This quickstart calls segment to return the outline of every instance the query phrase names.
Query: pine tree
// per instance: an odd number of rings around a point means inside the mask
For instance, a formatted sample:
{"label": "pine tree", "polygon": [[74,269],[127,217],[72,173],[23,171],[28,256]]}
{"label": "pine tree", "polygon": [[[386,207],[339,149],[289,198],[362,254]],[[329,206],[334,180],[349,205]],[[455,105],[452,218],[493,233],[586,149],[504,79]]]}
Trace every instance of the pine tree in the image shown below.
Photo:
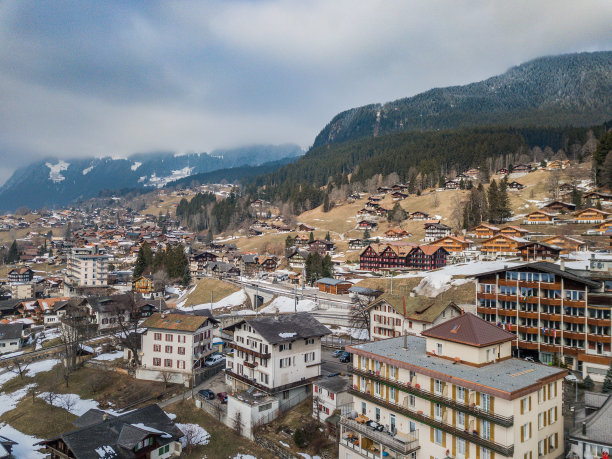
{"label": "pine tree", "polygon": [[331,210],[331,206],[330,202],[329,195],[327,192],[324,197],[323,206],[323,212],[327,213],[328,212]]}
{"label": "pine tree", "polygon": [[333,264],[330,256],[326,255],[323,259],[322,262],[322,266],[321,277],[327,277],[332,278],[333,276]]}
{"label": "pine tree", "polygon": [[575,187],[573,187],[571,194],[571,202],[575,205],[578,210],[582,207],[582,195],[580,191]]}
{"label": "pine tree", "polygon": [[489,217],[489,222],[497,222],[499,217],[500,211],[499,192],[496,180],[492,180],[488,190]]}
{"label": "pine tree", "polygon": [[315,239],[314,240],[314,236],[313,232],[310,232],[309,237],[309,242],[313,242]]}
{"label": "pine tree", "polygon": [[370,232],[368,228],[366,228],[363,234],[363,239],[367,240],[371,237]]}
{"label": "pine tree", "polygon": [[509,199],[508,192],[508,186],[507,175],[500,181],[499,192],[499,218],[500,222],[507,221],[512,215]]}
{"label": "pine tree", "polygon": [[294,240],[289,234],[285,240],[285,247],[288,248],[292,247],[294,244]]}
{"label": "pine tree", "polygon": [[325,237],[325,240],[329,242],[330,240],[331,242],[331,239],[329,231],[328,231]]}
{"label": "pine tree", "polygon": [[153,255],[149,244],[145,242],[141,246],[138,253],[133,273],[133,277],[136,278],[140,276],[149,268],[153,265]]}
{"label": "pine tree", "polygon": [[18,261],[19,259],[19,252],[16,240],[14,240],[11,245],[8,252],[7,257],[7,263],[14,263]]}
{"label": "pine tree", "polygon": [[611,362],[606,374],[603,384],[602,391],[602,393],[612,393],[612,362]]}

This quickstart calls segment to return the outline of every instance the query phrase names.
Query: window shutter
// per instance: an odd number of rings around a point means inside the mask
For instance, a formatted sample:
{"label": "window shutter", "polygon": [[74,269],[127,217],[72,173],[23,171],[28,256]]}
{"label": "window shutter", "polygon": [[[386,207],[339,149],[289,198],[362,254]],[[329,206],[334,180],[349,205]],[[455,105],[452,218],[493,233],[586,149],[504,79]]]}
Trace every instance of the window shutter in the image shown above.
{"label": "window shutter", "polygon": [[470,448],[470,444],[466,439],[465,444],[465,455],[466,459],[469,458]]}
{"label": "window shutter", "polygon": [[480,446],[476,445],[475,450],[476,448],[476,459],[480,459],[480,448],[481,450]]}
{"label": "window shutter", "polygon": [[434,379],[432,378],[430,378],[430,390],[433,394],[434,390]]}
{"label": "window shutter", "polygon": [[555,448],[558,448],[559,447],[558,438],[558,434],[556,431],[554,434],[554,444]]}
{"label": "window shutter", "polygon": [[456,457],[456,438],[453,434],[452,439],[452,456],[455,457]]}
{"label": "window shutter", "polygon": [[442,445],[445,449],[446,445],[446,432],[442,432]]}
{"label": "window shutter", "polygon": [[525,399],[521,400],[520,405],[520,413],[521,415],[524,414],[524,400]]}
{"label": "window shutter", "polygon": [[430,402],[430,412],[431,418],[434,418],[434,402]]}
{"label": "window shutter", "polygon": [[532,422],[529,422],[529,438],[532,438]]}
{"label": "window shutter", "polygon": [[430,442],[433,443],[434,443],[434,428],[432,427],[430,427]]}
{"label": "window shutter", "polygon": [[[453,385],[452,388],[452,399],[453,401],[456,400],[456,385]],[[453,456],[455,455],[453,452]]]}
{"label": "window shutter", "polygon": [[555,406],[554,409],[554,420],[556,423],[557,418],[558,420],[557,406]]}
{"label": "window shutter", "polygon": [[521,427],[520,435],[521,439],[521,443],[525,442],[524,441],[524,433],[525,427],[524,425],[522,426]]}
{"label": "window shutter", "polygon": [[475,396],[476,406],[480,406],[480,401],[481,399],[480,394],[481,396],[480,392],[476,392],[476,398]]}
{"label": "window shutter", "polygon": [[[495,425],[494,423],[490,423],[490,441],[493,442],[495,441]],[[493,456],[491,456],[491,459],[492,459]]]}
{"label": "window shutter", "polygon": [[[453,410],[452,417],[452,426],[455,427],[456,425],[456,410]],[[453,446],[454,444],[454,435],[453,437]],[[454,451],[453,453],[453,457],[455,455]]]}
{"label": "window shutter", "polygon": [[555,381],[554,386],[554,396],[557,397],[557,387],[558,383],[559,382]]}
{"label": "window shutter", "polygon": [[494,396],[490,396],[490,411],[491,413],[495,413],[494,406],[495,398]]}

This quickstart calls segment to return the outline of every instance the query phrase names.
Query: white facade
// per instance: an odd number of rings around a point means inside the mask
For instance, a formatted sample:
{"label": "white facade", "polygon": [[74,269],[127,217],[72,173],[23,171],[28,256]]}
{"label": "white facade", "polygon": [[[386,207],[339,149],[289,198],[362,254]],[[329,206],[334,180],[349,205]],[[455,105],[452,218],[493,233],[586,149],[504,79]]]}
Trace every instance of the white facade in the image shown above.
{"label": "white facade", "polygon": [[89,246],[87,247],[73,248],[68,257],[67,270],[67,282],[71,287],[82,286],[106,286],[108,279],[108,261],[111,257],[107,255],[104,249],[97,246]]}
{"label": "white facade", "polygon": [[226,423],[227,426],[234,429],[239,421],[242,435],[252,440],[253,438],[252,432],[254,427],[261,423],[267,423],[271,421],[278,415],[279,407],[279,400],[274,397],[259,397],[258,401],[244,393],[237,394],[228,396]]}
{"label": "white facade", "polygon": [[[352,405],[353,397],[347,392],[347,388],[341,391],[333,390],[318,383],[325,384],[325,381],[318,381],[313,384],[313,409],[312,416],[320,421],[324,421],[328,417],[334,414],[335,410],[339,410],[341,414],[345,414],[352,409]],[[341,376],[337,376],[334,378],[338,378]]]}
{"label": "white facade", "polygon": [[21,336],[20,338],[4,339],[0,339],[0,354],[8,353],[17,351],[21,349],[23,342]]}
{"label": "white facade", "polygon": [[[193,330],[188,329],[178,330],[159,328],[148,328],[146,332],[142,334],[141,358],[141,365],[136,374],[137,379],[160,380],[167,378],[168,382],[174,382],[188,385],[191,381],[194,370],[201,367],[205,358],[214,351],[212,344],[212,324],[204,317],[201,325]],[[167,316],[190,317],[176,314]]]}

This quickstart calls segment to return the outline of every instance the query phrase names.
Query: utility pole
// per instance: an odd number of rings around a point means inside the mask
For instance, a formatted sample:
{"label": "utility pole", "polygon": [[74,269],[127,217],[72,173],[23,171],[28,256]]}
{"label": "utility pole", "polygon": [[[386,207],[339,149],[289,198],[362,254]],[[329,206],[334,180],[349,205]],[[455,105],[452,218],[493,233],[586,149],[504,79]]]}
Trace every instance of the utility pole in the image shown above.
{"label": "utility pole", "polygon": [[298,289],[294,288],[294,312],[298,313],[297,312],[297,290]]}
{"label": "utility pole", "polygon": [[257,306],[258,300],[258,282],[256,285],[256,291],[254,303],[255,307],[256,317],[258,317],[258,304]]}

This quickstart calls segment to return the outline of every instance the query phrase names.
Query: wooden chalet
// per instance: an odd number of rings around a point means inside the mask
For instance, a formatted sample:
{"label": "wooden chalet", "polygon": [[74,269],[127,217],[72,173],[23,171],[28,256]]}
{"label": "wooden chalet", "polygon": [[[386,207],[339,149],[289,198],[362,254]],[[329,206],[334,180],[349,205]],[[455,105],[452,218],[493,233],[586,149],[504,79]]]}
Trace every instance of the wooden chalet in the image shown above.
{"label": "wooden chalet", "polygon": [[277,257],[269,256],[267,257],[262,258],[264,259],[260,259],[259,263],[263,271],[270,272],[272,272],[276,270],[278,266],[278,261]]}
{"label": "wooden chalet", "polygon": [[604,221],[610,217],[611,213],[601,210],[594,208],[589,208],[580,211],[575,214],[574,222],[582,224],[585,223],[600,223]]}
{"label": "wooden chalet", "polygon": [[392,196],[393,201],[398,201],[406,199],[408,196],[408,194],[398,191],[394,191],[396,192],[393,192],[391,196]]}
{"label": "wooden chalet", "polygon": [[526,215],[523,224],[527,225],[540,224],[552,224],[556,223],[559,219],[557,216],[543,210],[538,210],[530,213]]}
{"label": "wooden chalet", "polygon": [[407,268],[412,269],[425,271],[437,269],[446,266],[448,251],[443,247],[436,245],[423,245],[412,248],[407,258]]}
{"label": "wooden chalet", "polygon": [[315,228],[309,225],[302,223],[300,223],[297,227],[297,231],[300,232],[311,232],[315,230]]}
{"label": "wooden chalet", "polygon": [[360,229],[362,230],[369,229],[367,230],[374,229],[379,226],[378,225],[376,222],[374,222],[367,220],[363,220],[358,223],[359,230]]}
{"label": "wooden chalet", "polygon": [[587,251],[587,245],[585,242],[575,238],[567,236],[559,235],[560,236],[555,236],[544,239],[541,242],[561,248],[561,254],[566,254],[572,252],[583,251]]}
{"label": "wooden chalet", "polygon": [[499,234],[502,234],[513,237],[523,237],[527,236],[530,232],[528,230],[521,228],[517,226],[506,226],[499,231]]}
{"label": "wooden chalet", "polygon": [[609,219],[605,221],[597,225],[596,225],[595,229],[599,232],[601,233],[605,233],[611,226],[612,228],[612,219]]}
{"label": "wooden chalet", "polygon": [[497,175],[507,175],[509,172],[510,171],[506,168],[502,168],[498,170],[497,171]]}
{"label": "wooden chalet", "polygon": [[512,167],[512,173],[518,173],[527,172],[531,172],[532,168],[531,165],[527,164],[519,164]]}
{"label": "wooden chalet", "polygon": [[429,245],[436,245],[445,248],[447,252],[452,253],[459,253],[470,248],[474,242],[459,236],[448,235],[433,242]]}
{"label": "wooden chalet", "polygon": [[481,239],[485,239],[490,238],[497,234],[501,230],[498,227],[484,223],[482,223],[476,227],[472,231],[473,237]]}
{"label": "wooden chalet", "polygon": [[291,254],[287,257],[288,263],[291,268],[295,268],[302,269],[305,267],[306,258],[308,254],[304,252],[301,252],[296,250],[296,251]]}
{"label": "wooden chalet", "polygon": [[567,213],[575,211],[576,207],[576,204],[560,201],[553,201],[544,205],[539,209],[551,213],[555,214],[562,213]]}
{"label": "wooden chalet", "polygon": [[587,193],[586,192],[583,196],[584,200],[589,200],[594,203],[603,202],[612,202],[612,194],[604,193],[596,191],[592,191]]}
{"label": "wooden chalet", "polygon": [[350,239],[348,243],[348,249],[358,249],[366,247],[368,245],[368,241],[367,241],[363,239]]}
{"label": "wooden chalet", "polygon": [[294,239],[294,245],[299,246],[305,246],[309,244],[310,239],[308,236],[302,235],[296,235],[296,236]]}
{"label": "wooden chalet", "polygon": [[570,165],[570,161],[568,160],[552,160],[547,162],[546,169],[549,170],[559,170],[564,169]]}
{"label": "wooden chalet", "polygon": [[514,190],[521,190],[525,188],[525,185],[520,183],[521,182],[513,181],[508,184],[508,188]]}
{"label": "wooden chalet", "polygon": [[395,184],[392,186],[392,190],[395,191],[404,191],[408,190],[409,186],[407,184],[403,184],[399,183],[401,184]]}
{"label": "wooden chalet", "polygon": [[33,281],[34,274],[33,270],[28,267],[21,267],[17,268],[14,268],[8,272],[8,279],[10,283],[29,282]]}
{"label": "wooden chalet", "polygon": [[559,185],[559,191],[563,193],[567,193],[572,192],[574,188],[571,184],[567,183],[566,183]]}
{"label": "wooden chalet", "polygon": [[427,220],[429,219],[429,215],[427,213],[420,211],[416,211],[412,213],[411,214],[410,216],[412,220]]}
{"label": "wooden chalet", "polygon": [[408,237],[410,235],[407,231],[397,228],[393,228],[388,230],[384,233],[386,238],[393,239],[398,239],[398,240],[404,237]]}
{"label": "wooden chalet", "polygon": [[139,276],[132,280],[132,291],[142,294],[151,294],[154,290],[154,282],[151,276]]}
{"label": "wooden chalet", "polygon": [[382,194],[386,194],[392,191],[392,188],[383,186],[381,186],[377,188],[377,193]]}
{"label": "wooden chalet", "polygon": [[190,270],[193,272],[203,272],[207,263],[211,261],[217,261],[217,255],[208,251],[203,252],[190,255]]}
{"label": "wooden chalet", "polygon": [[309,251],[312,253],[317,252],[322,256],[328,255],[333,253],[335,249],[335,244],[329,241],[323,240],[315,240],[308,243],[309,247]]}
{"label": "wooden chalet", "polygon": [[484,255],[515,255],[519,253],[518,246],[528,241],[519,238],[498,234],[482,242],[480,250]]}
{"label": "wooden chalet", "polygon": [[445,182],[445,189],[449,189],[451,190],[460,188],[460,181],[454,180],[449,180]]}
{"label": "wooden chalet", "polygon": [[254,228],[249,228],[248,232],[248,236],[250,237],[259,236],[263,234],[263,232],[258,230]]}
{"label": "wooden chalet", "polygon": [[518,246],[519,254],[522,260],[526,262],[539,261],[554,261],[558,259],[562,251],[563,248],[542,242],[536,241],[529,241]]}
{"label": "wooden chalet", "polygon": [[370,270],[379,271],[391,269],[406,268],[406,258],[415,244],[402,243],[392,244],[382,244],[370,243],[360,255],[360,269],[365,270]]}

